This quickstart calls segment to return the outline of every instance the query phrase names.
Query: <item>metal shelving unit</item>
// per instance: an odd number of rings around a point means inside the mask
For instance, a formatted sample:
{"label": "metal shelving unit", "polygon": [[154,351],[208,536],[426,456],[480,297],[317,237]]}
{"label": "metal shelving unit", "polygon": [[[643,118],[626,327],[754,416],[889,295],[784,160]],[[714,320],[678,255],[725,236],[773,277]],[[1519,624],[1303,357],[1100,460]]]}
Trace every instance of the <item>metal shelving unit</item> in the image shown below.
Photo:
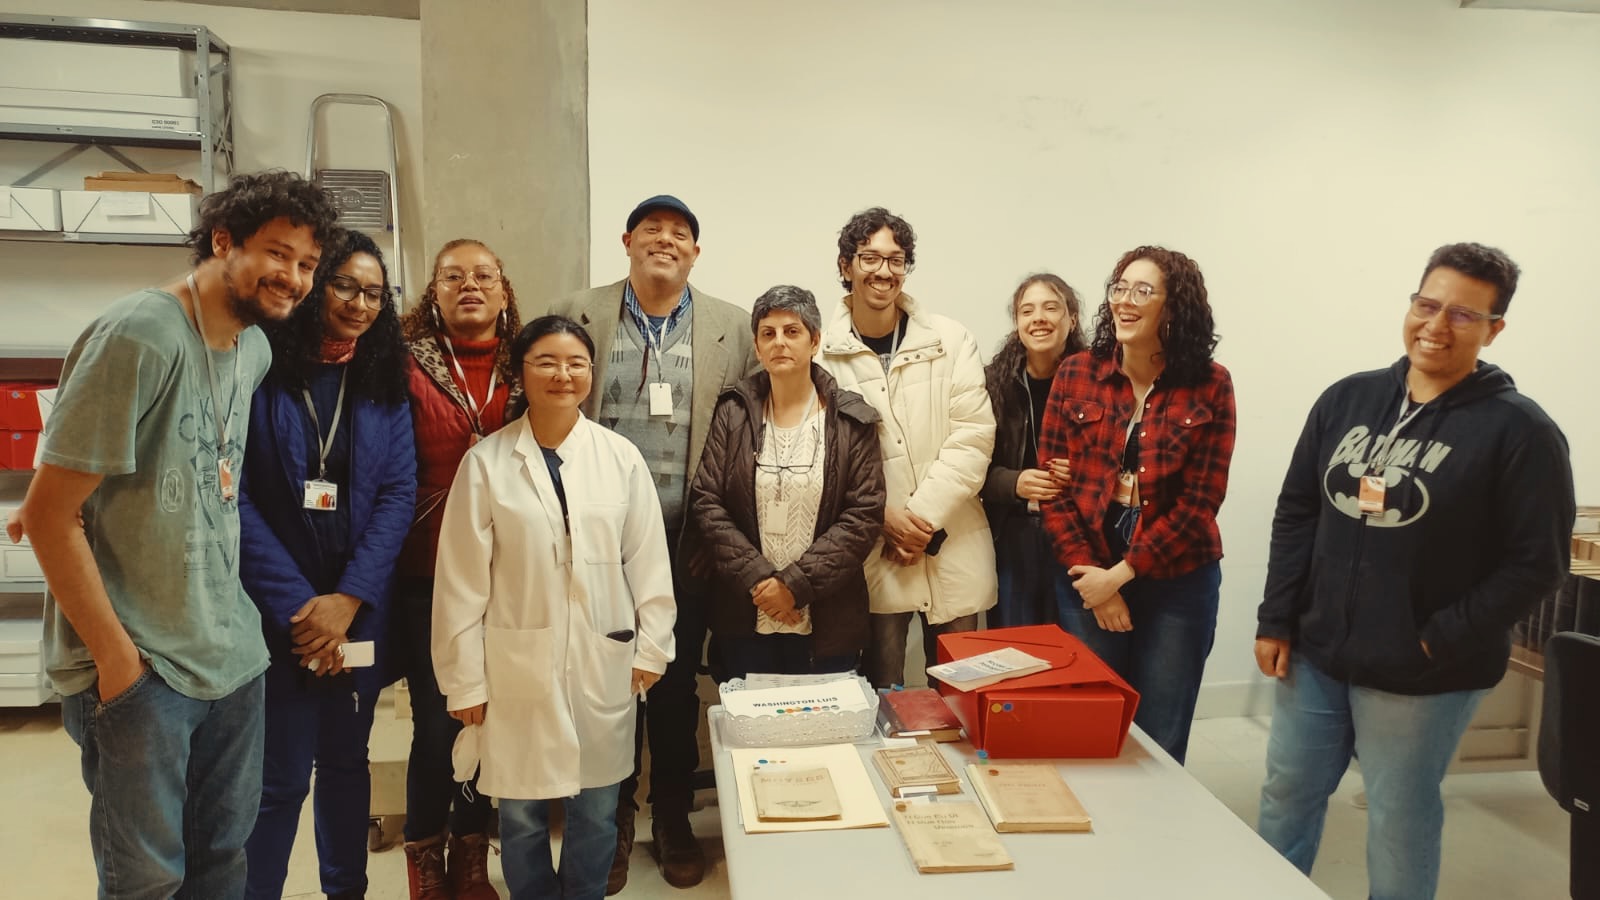
{"label": "metal shelving unit", "polygon": [[[204,26],[74,17],[0,14],[0,38],[172,48],[195,53],[194,72],[200,131],[190,132],[61,125],[0,124],[0,140],[40,141],[73,145],[15,181],[13,186],[24,187],[86,151],[97,148],[135,172],[147,171],[120,151],[119,147],[149,147],[198,151],[200,158],[200,184],[207,195],[214,190],[219,162],[225,175],[233,170],[230,46]],[[0,239],[90,244],[178,245],[184,237],[175,235],[61,233],[0,230]]]}

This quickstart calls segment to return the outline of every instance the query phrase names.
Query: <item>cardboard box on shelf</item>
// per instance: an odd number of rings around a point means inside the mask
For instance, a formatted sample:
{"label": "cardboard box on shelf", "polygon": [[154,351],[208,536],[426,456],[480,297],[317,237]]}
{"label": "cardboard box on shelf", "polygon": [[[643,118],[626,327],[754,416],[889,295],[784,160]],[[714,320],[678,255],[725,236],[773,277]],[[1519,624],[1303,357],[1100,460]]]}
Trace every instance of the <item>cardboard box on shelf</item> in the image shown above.
{"label": "cardboard box on shelf", "polygon": [[175,48],[141,47],[18,38],[0,38],[0,84],[34,89],[90,92],[111,91],[116,93],[182,97],[191,93],[194,82],[194,55]]}
{"label": "cardboard box on shelf", "polygon": [[198,183],[171,173],[103,172],[96,176],[84,176],[84,191],[139,191],[155,194],[173,194],[186,193],[198,196],[204,192]]}
{"label": "cardboard box on shelf", "polygon": [[65,190],[60,193],[63,230],[69,232],[109,234],[186,234],[193,227],[197,198],[190,194],[153,194],[146,192],[75,191]]}
{"label": "cardboard box on shelf", "polygon": [[0,185],[0,230],[29,231],[59,231],[61,227],[58,193],[55,189]]}
{"label": "cardboard box on shelf", "polygon": [[1139,694],[1077,639],[1051,624],[939,635],[938,662],[946,662],[1012,646],[1053,663],[1050,670],[1003,681],[966,693],[942,684],[938,688],[963,721],[969,740],[992,758],[1110,758],[1119,755],[1138,704]]}

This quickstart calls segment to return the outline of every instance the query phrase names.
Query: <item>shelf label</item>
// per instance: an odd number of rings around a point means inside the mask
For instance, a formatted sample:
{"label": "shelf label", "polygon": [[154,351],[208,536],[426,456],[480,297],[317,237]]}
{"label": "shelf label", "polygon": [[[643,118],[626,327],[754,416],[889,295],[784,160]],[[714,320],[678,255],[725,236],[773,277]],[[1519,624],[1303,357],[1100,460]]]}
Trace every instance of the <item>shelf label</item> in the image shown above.
{"label": "shelf label", "polygon": [[149,193],[136,191],[108,191],[103,193],[100,202],[102,212],[108,217],[147,216],[151,213],[151,199]]}

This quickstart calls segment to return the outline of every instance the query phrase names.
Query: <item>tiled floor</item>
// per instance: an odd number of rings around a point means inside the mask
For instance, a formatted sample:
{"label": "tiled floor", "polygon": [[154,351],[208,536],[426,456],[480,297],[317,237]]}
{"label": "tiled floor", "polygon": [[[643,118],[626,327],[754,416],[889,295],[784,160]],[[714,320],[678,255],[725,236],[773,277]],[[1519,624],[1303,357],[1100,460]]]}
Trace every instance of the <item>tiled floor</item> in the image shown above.
{"label": "tiled floor", "polygon": [[[0,793],[6,813],[0,820],[0,895],[36,898],[85,898],[95,896],[94,872],[87,845],[87,795],[78,776],[77,751],[60,727],[57,706],[36,710],[0,710]],[[1495,898],[1499,900],[1551,900],[1567,896],[1567,817],[1544,792],[1536,772],[1452,775],[1445,784],[1447,817],[1442,898]],[[1189,770],[1245,821],[1254,823],[1268,727],[1266,719],[1226,718],[1197,721],[1189,750]],[[1350,802],[1360,788],[1359,774],[1349,774],[1333,799],[1314,880],[1336,900],[1365,897],[1364,848],[1365,813]],[[727,898],[717,808],[707,804],[692,819],[713,863],[707,880],[695,890],[677,891],[662,882],[648,854],[649,819],[641,817],[630,882],[622,898]],[[407,896],[403,853],[397,848],[370,855],[370,900],[388,900]],[[318,898],[308,806],[293,859],[286,898]],[[402,757],[409,723],[384,708],[373,738],[374,760]],[[1239,897],[1250,897],[1247,878],[1241,873]],[[499,862],[491,857],[491,870],[498,883]],[[701,803],[714,804],[711,792],[701,792]]]}

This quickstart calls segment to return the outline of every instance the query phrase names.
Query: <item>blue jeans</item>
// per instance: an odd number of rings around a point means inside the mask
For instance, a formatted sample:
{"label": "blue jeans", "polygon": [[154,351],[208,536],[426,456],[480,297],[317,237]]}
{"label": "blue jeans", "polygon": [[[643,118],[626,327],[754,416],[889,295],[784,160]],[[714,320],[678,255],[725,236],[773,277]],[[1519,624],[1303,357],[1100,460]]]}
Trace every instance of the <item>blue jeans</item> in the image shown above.
{"label": "blue jeans", "polygon": [[617,830],[615,819],[620,785],[614,785],[584,789],[575,797],[564,799],[565,819],[559,869],[551,864],[549,821],[551,800],[510,800],[502,798],[499,802],[503,854],[502,868],[512,900],[547,900],[552,897],[567,900],[604,900],[607,877],[616,848]]}
{"label": "blue jeans", "polygon": [[289,661],[277,660],[266,673],[266,735],[261,808],[246,847],[248,862],[248,898],[281,898],[302,807],[315,769],[314,823],[322,892],[329,894],[366,892],[367,835],[371,790],[368,746],[377,692],[357,695],[352,676],[339,677],[337,687],[311,675]]}
{"label": "blue jeans", "polygon": [[1327,675],[1301,656],[1291,654],[1290,676],[1277,682],[1258,829],[1261,836],[1301,871],[1309,874],[1318,851],[1329,800],[1354,755],[1359,759],[1368,802],[1367,867],[1371,900],[1424,900],[1435,896],[1439,874],[1443,812],[1440,785],[1461,738],[1486,689],[1414,697],[1350,685]]}
{"label": "blue jeans", "polygon": [[717,641],[721,655],[720,676],[724,679],[743,678],[752,673],[795,674],[812,674],[854,672],[859,664],[859,654],[816,657],[811,652],[812,636],[797,634],[752,634],[740,637],[718,637]]}
{"label": "blue jeans", "polygon": [[1039,516],[1016,512],[1007,518],[995,536],[998,583],[998,603],[987,614],[987,626],[993,628],[1056,623],[1058,614],[1057,606],[1060,593],[1071,588],[1071,580],[1065,569],[1056,559],[1051,541]]}
{"label": "blue jeans", "polygon": [[1060,627],[1077,637],[1141,694],[1134,722],[1179,763],[1183,764],[1206,659],[1213,644],[1219,603],[1220,565],[1214,561],[1186,574],[1169,579],[1135,578],[1120,591],[1128,606],[1133,630],[1115,633],[1100,628],[1092,611],[1083,608],[1080,595],[1069,583],[1059,600]]}
{"label": "blue jeans", "polygon": [[261,794],[263,739],[263,678],[258,676],[219,701],[198,701],[173,690],[148,668],[127,690],[102,705],[96,686],[63,699],[64,728],[81,749],[82,775],[91,795],[90,836],[103,900],[164,900],[169,897],[220,900],[243,897],[246,884],[245,842],[255,821]]}
{"label": "blue jeans", "polygon": [[407,841],[418,841],[437,836],[449,828],[450,833],[459,836],[485,834],[491,810],[489,799],[476,792],[476,778],[464,786],[455,782],[451,751],[462,724],[447,713],[445,700],[438,687],[431,660],[431,627],[433,578],[404,577],[397,580],[393,601],[397,606],[396,623],[408,662],[406,674],[411,701],[413,734],[407,768],[406,821],[403,834]]}

